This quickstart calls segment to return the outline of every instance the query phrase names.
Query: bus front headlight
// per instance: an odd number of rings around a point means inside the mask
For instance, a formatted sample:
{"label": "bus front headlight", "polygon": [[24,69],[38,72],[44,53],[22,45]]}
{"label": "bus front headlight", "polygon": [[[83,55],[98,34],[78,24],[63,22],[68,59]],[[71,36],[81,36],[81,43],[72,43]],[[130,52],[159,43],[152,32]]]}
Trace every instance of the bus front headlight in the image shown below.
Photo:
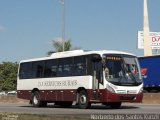
{"label": "bus front headlight", "polygon": [[143,91],[143,87],[141,87],[138,93],[142,93]]}
{"label": "bus front headlight", "polygon": [[111,86],[107,85],[106,84],[106,89],[112,93],[115,93],[115,91]]}

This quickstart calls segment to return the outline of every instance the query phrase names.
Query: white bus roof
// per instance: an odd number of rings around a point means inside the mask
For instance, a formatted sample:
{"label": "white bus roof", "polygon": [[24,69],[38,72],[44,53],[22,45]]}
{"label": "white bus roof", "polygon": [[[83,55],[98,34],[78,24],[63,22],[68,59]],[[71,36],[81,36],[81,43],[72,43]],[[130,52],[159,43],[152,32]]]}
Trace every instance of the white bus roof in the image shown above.
{"label": "white bus roof", "polygon": [[72,50],[74,51],[69,51],[59,52],[53,53],[49,56],[47,57],[37,58],[25,60],[21,60],[20,63],[34,61],[46,60],[58,58],[72,57],[75,56],[87,55],[92,54],[101,54],[99,55],[106,54],[123,54],[135,56],[134,54],[129,53],[120,51],[106,50],[92,51],[77,50]]}

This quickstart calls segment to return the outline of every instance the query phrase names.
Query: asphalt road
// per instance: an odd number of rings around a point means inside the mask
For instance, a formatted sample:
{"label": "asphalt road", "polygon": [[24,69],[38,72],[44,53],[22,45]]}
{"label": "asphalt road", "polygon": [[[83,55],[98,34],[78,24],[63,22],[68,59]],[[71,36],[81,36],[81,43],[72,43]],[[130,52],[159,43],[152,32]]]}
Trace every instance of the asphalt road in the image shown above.
{"label": "asphalt road", "polygon": [[14,104],[0,103],[0,112],[18,113],[36,114],[53,115],[84,115],[101,114],[160,114],[160,104],[153,104],[155,105],[149,104],[144,104],[126,103],[122,104],[122,107],[119,109],[115,109],[107,108],[106,106],[100,105],[91,105],[93,106],[89,109],[79,109],[75,106],[73,106],[70,108],[62,108],[58,106],[48,105],[48,107],[44,108],[35,108],[31,106],[27,103]]}

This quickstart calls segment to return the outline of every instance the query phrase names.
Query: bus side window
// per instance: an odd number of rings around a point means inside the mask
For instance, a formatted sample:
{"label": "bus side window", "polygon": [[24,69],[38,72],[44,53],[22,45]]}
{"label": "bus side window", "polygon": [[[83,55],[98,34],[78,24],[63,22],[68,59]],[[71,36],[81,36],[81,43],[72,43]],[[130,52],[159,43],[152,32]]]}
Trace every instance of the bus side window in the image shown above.
{"label": "bus side window", "polygon": [[57,75],[57,65],[53,65],[52,67],[51,65],[51,75],[52,77],[56,77]]}
{"label": "bus side window", "polygon": [[39,61],[37,62],[33,62],[32,71],[33,74],[32,75],[33,78],[39,78],[43,77],[44,63],[45,62]]}
{"label": "bus side window", "polygon": [[76,76],[82,75],[86,75],[86,57],[85,56],[81,56],[79,57],[75,57],[74,60],[74,70],[73,75]]}
{"label": "bus side window", "polygon": [[72,58],[67,58],[63,59],[59,59],[58,68],[57,75],[60,77],[67,76],[71,76],[72,74],[72,66],[73,62],[72,64]]}
{"label": "bus side window", "polygon": [[66,76],[71,76],[72,74],[72,64],[66,64],[64,65],[63,74]]}
{"label": "bus side window", "polygon": [[31,71],[32,67],[32,63],[23,63],[21,64],[20,65],[19,78],[22,79],[28,79],[32,77],[31,74],[32,76]]}
{"label": "bus side window", "polygon": [[46,77],[56,77],[57,71],[57,60],[49,60],[45,62],[44,76],[44,77],[48,78]]}
{"label": "bus side window", "polygon": [[58,78],[59,77],[63,76],[63,67],[60,63],[58,66],[57,73]]}

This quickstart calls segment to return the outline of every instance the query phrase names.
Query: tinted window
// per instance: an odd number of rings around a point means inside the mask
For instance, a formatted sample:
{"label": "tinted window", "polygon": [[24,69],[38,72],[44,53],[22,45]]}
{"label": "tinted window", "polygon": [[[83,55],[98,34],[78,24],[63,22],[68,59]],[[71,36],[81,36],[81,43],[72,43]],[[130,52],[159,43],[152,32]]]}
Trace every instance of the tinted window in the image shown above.
{"label": "tinted window", "polygon": [[32,67],[32,63],[24,63],[20,64],[19,78],[22,79],[28,79],[32,77],[32,69],[31,71]]}
{"label": "tinted window", "polygon": [[72,74],[72,66],[73,66],[72,62],[72,58],[66,58],[64,59],[59,59],[58,69],[57,74],[57,76],[61,77],[62,76],[71,76]]}
{"label": "tinted window", "polygon": [[44,66],[44,62],[43,61],[39,61],[37,62],[33,62],[32,67],[32,78],[38,78],[43,77]]}
{"label": "tinted window", "polygon": [[45,77],[56,77],[57,75],[56,76],[57,72],[57,60],[49,60],[45,62],[44,76]]}
{"label": "tinted window", "polygon": [[76,76],[81,75],[86,75],[86,70],[87,72],[86,67],[86,57],[85,56],[81,56],[79,57],[75,57],[74,60],[74,74],[75,76],[78,75]]}
{"label": "tinted window", "polygon": [[41,78],[58,77],[73,76],[77,76],[86,75],[87,70],[86,65],[86,56],[80,56],[78,57],[66,58],[50,60],[42,61],[38,61],[26,63],[22,63],[20,67],[20,70],[19,75],[20,79],[37,78]]}

